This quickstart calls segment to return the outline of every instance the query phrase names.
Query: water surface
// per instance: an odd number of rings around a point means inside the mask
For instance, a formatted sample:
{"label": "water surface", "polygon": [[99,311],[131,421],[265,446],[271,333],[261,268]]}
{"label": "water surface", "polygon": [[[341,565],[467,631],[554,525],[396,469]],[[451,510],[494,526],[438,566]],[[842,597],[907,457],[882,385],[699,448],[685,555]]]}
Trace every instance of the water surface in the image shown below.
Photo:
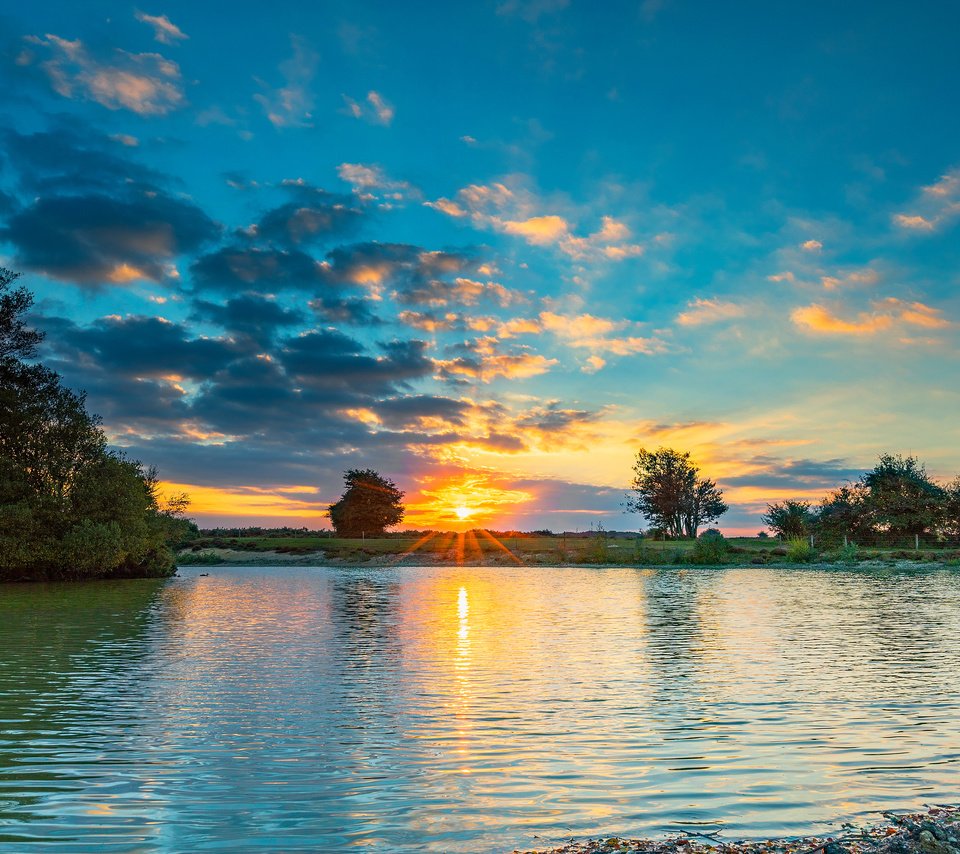
{"label": "water surface", "polygon": [[768,836],[822,830],[877,809],[959,800],[960,758],[960,574],[941,571],[685,570],[502,568],[274,569],[183,569],[177,580],[0,587],[0,851],[42,847],[58,851],[330,851],[351,850],[504,851],[597,833],[659,834],[684,828],[722,828],[726,836]]}

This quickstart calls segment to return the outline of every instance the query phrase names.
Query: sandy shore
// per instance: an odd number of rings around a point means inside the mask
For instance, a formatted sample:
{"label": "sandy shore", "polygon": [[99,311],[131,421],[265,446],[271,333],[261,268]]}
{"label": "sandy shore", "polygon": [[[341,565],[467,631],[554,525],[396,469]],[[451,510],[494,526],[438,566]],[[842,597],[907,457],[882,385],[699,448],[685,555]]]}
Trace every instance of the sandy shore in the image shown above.
{"label": "sandy shore", "polygon": [[514,854],[613,854],[617,852],[642,852],[646,854],[936,854],[960,854],[960,805],[935,805],[924,813],[882,813],[884,821],[864,827],[844,825],[838,833],[828,836],[810,836],[763,840],[727,840],[718,834],[682,835],[657,840],[614,837],[570,842],[557,848],[515,849]]}

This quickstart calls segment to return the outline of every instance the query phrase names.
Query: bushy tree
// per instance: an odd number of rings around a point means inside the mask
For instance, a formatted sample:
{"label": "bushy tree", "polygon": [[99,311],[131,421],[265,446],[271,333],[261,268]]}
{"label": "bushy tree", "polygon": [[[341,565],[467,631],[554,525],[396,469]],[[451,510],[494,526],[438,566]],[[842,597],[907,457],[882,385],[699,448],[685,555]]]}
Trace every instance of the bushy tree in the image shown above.
{"label": "bushy tree", "polygon": [[821,500],[814,531],[820,538],[828,542],[841,542],[845,536],[857,543],[871,542],[873,535],[873,530],[869,508],[867,503],[868,491],[861,483],[840,487]]}
{"label": "bushy tree", "polygon": [[781,503],[767,504],[767,511],[761,518],[764,524],[776,534],[785,540],[808,536],[816,521],[817,515],[808,502],[787,500]]}
{"label": "bushy tree", "polygon": [[357,537],[363,535],[378,536],[384,534],[386,528],[399,524],[404,517],[403,491],[399,490],[395,483],[371,469],[351,469],[344,473],[345,491],[339,501],[328,507],[328,515],[338,535],[346,537]]}
{"label": "bushy tree", "polygon": [[942,520],[946,492],[942,487],[933,482],[927,474],[923,465],[916,457],[888,454],[882,454],[875,467],[861,478],[861,484],[867,491],[866,501],[873,527],[894,542],[912,540],[915,535],[923,535],[937,528]]}
{"label": "bushy tree", "polygon": [[27,327],[24,317],[33,300],[25,288],[10,289],[17,276],[0,269],[0,579],[82,578],[129,575],[171,575],[175,567],[169,544],[174,536],[181,538],[190,524],[182,518],[185,506],[183,497],[161,509],[155,473],[108,448],[97,418],[87,413],[84,396],[63,387],[57,374],[44,366],[23,361],[36,355],[36,346],[43,336]]}
{"label": "bushy tree", "polygon": [[960,537],[960,477],[957,477],[944,488],[945,495],[941,525],[941,530],[944,535],[951,537]]}
{"label": "bushy tree", "polygon": [[699,527],[719,518],[728,509],[722,498],[722,492],[712,480],[699,477],[699,468],[691,461],[689,453],[661,447],[655,451],[640,449],[636,456],[632,486],[633,494],[627,497],[626,505],[628,509],[639,513],[655,526],[663,530],[667,536],[695,538]]}

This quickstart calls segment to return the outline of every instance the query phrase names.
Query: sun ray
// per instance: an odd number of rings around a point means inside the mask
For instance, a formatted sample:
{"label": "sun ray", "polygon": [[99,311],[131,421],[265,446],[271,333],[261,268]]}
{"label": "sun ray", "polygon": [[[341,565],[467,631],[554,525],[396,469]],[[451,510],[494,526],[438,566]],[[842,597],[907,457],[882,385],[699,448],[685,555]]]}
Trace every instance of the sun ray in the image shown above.
{"label": "sun ray", "polygon": [[487,529],[481,529],[479,533],[492,543],[500,550],[507,554],[516,564],[520,565],[522,562],[513,552],[498,539],[492,535]]}

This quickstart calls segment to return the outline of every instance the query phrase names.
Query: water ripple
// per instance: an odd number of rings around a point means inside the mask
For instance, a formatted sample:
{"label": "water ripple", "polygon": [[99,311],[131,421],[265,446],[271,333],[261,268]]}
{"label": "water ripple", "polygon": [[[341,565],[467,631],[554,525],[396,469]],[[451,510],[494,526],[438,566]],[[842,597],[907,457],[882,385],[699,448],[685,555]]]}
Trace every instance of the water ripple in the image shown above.
{"label": "water ripple", "polygon": [[608,569],[409,568],[363,570],[244,568],[157,582],[6,586],[0,596],[0,851],[22,851],[25,845],[59,851],[366,850],[494,851],[592,833],[652,834],[707,827],[753,836],[803,832],[875,809],[957,798],[960,740],[960,576],[950,572],[787,571],[764,568],[692,571]]}

